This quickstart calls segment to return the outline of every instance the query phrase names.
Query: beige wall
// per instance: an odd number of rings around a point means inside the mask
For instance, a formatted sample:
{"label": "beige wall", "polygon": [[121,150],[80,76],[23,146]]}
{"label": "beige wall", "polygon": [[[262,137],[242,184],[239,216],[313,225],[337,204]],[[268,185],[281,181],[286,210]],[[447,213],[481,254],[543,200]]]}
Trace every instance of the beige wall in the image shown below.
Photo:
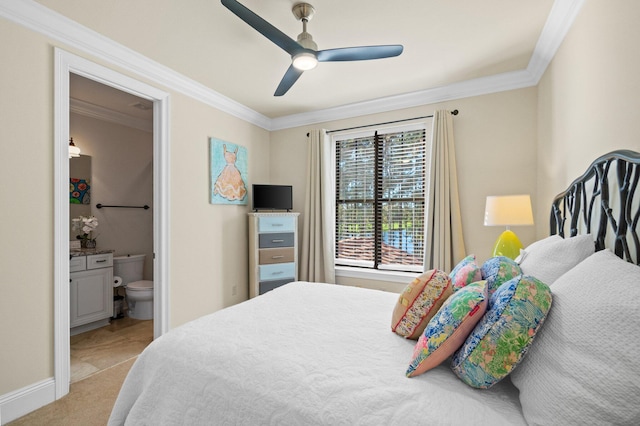
{"label": "beige wall", "polygon": [[[563,190],[577,177],[582,174],[593,160],[604,153],[618,149],[631,149],[640,152],[640,56],[638,48],[640,29],[637,20],[640,15],[640,2],[633,0],[617,0],[613,2],[593,0],[585,2],[573,26],[539,84],[539,128],[537,177],[538,181],[538,198],[544,209],[538,208],[535,215],[538,223],[548,222],[550,204],[554,196]],[[546,235],[549,228],[537,227],[538,237]]]}
{"label": "beige wall", "polygon": [[53,370],[53,145],[53,51],[42,37],[0,19],[0,57],[12,59],[3,61],[0,71],[0,195],[2,210],[0,224],[0,262],[2,297],[0,297],[0,342],[2,346],[0,368],[0,395],[51,377]]}
{"label": "beige wall", "polygon": [[[250,203],[246,206],[209,204],[209,136],[241,145],[247,148],[249,159],[249,183],[268,180],[268,163],[262,160],[269,157],[269,136],[268,132],[175,93],[172,97],[171,134],[171,253],[171,289],[170,294],[172,327],[248,298],[248,220],[246,214],[249,210]],[[238,285],[238,295],[232,296],[232,285]]]}
{"label": "beige wall", "polygon": [[[54,47],[59,44],[4,19],[0,19],[0,55],[7,59],[0,68],[0,141],[0,203],[3,207],[0,223],[0,263],[2,294],[12,296],[0,298],[0,344],[2,348],[0,367],[0,396],[53,376],[54,319],[53,240],[54,171],[53,140]],[[269,156],[269,132],[165,88],[170,94],[170,256],[170,326],[174,327],[192,319],[246,299],[248,293],[246,215],[249,207],[213,205],[209,204],[209,137],[215,137],[245,146],[249,153],[249,181],[268,181],[269,162],[260,160]],[[232,285],[238,285],[237,295],[232,296]]]}
{"label": "beige wall", "polygon": [[[536,145],[537,132],[536,109],[537,99],[536,88],[529,88],[458,100],[453,102],[425,106],[382,114],[373,115],[272,132],[271,139],[271,178],[278,183],[291,183],[294,187],[294,209],[301,212],[301,228],[305,219],[304,210],[306,163],[306,133],[312,128],[324,128],[330,130],[360,125],[428,115],[437,109],[458,109],[460,114],[454,117],[454,129],[464,236],[467,253],[476,254],[480,262],[487,259],[495,241],[502,229],[483,226],[483,220],[486,195],[531,194],[534,207],[537,202],[535,195]],[[534,241],[535,227],[519,227],[514,229],[525,245]],[[360,280],[342,279],[339,283],[365,285]],[[374,287],[395,290],[398,286],[375,283]]]}

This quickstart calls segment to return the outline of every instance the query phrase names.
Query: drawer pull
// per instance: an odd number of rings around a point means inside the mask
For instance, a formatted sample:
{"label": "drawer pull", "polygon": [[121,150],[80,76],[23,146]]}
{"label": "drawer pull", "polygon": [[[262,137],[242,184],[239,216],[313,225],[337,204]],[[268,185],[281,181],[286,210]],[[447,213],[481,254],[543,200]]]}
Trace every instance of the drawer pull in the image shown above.
{"label": "drawer pull", "polygon": [[281,227],[285,225],[281,223],[280,223],[273,223],[272,226],[275,227]]}
{"label": "drawer pull", "polygon": [[284,273],[284,271],[276,271],[278,272],[273,272],[272,275],[280,275]]}
{"label": "drawer pull", "polygon": [[272,256],[272,259],[280,259],[284,258],[284,255],[275,255],[277,256]]}
{"label": "drawer pull", "polygon": [[273,238],[272,243],[281,243],[285,241],[282,239],[274,239]]}
{"label": "drawer pull", "polygon": [[103,260],[96,260],[96,263],[103,263],[107,261],[106,259],[101,259]]}

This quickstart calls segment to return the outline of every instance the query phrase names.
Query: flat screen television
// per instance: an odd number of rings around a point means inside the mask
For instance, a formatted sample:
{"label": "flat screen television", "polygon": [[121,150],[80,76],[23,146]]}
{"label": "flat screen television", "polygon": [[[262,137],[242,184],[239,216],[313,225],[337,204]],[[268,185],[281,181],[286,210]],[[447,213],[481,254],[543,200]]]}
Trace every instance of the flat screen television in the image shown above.
{"label": "flat screen television", "polygon": [[289,211],[293,208],[292,203],[292,185],[286,185],[253,184],[253,210],[285,210]]}

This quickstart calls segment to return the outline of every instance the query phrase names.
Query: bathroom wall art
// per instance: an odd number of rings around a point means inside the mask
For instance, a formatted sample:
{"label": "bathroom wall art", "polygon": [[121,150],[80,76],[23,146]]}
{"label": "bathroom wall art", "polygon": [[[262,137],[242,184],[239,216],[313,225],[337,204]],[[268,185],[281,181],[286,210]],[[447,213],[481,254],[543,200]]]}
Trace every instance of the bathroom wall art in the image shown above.
{"label": "bathroom wall art", "polygon": [[87,205],[90,204],[90,185],[88,180],[76,178],[70,178],[70,204],[83,204]]}
{"label": "bathroom wall art", "polygon": [[248,162],[247,149],[242,146],[224,141],[214,138],[210,138],[210,173],[211,187],[210,202],[213,204],[229,204],[246,205],[248,197],[247,185],[248,181]]}

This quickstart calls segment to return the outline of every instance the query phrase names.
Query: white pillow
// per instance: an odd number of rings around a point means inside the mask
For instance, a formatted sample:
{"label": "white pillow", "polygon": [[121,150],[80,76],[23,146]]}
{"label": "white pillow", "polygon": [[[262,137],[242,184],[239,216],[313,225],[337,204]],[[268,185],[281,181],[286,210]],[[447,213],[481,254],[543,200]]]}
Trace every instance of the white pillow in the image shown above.
{"label": "white pillow", "polygon": [[589,234],[564,239],[556,235],[543,239],[532,244],[522,251],[518,262],[523,274],[533,276],[548,285],[552,284],[562,275],[594,253],[595,247],[593,237]]}
{"label": "white pillow", "polygon": [[536,241],[531,244],[525,249],[520,249],[520,254],[515,260],[519,265],[527,255],[528,253],[546,249],[547,247],[551,245],[555,242],[561,241],[564,239],[557,234],[555,234],[540,240]]}
{"label": "white pillow", "polygon": [[640,424],[640,368],[637,361],[640,349],[640,267],[622,260],[609,251],[605,250],[593,255],[565,274],[552,287],[553,305],[527,356],[511,375],[512,383],[521,390],[519,395],[524,415],[530,425],[559,424]]}

